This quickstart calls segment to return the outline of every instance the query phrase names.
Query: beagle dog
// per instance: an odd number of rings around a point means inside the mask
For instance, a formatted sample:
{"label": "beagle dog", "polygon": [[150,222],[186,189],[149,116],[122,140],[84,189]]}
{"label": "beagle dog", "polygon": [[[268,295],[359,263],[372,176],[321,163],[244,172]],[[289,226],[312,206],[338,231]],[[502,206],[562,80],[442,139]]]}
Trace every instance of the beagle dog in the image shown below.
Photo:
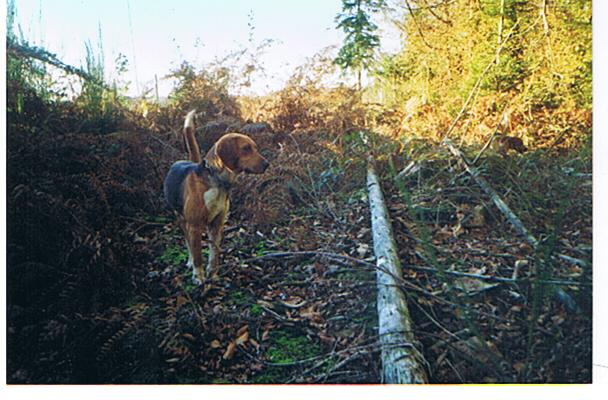
{"label": "beagle dog", "polygon": [[[263,173],[269,166],[269,162],[259,153],[255,142],[247,136],[236,133],[228,133],[220,138],[202,160],[199,146],[195,138],[194,115],[196,110],[192,110],[186,115],[183,132],[183,136],[189,156],[189,161],[177,161],[171,167],[164,181],[164,194],[169,207],[178,213],[179,223],[184,233],[189,253],[188,266],[193,268],[193,279],[201,285],[207,278],[216,277],[218,272],[220,247],[226,218],[229,210],[229,190],[239,173],[243,172],[257,174]],[[204,272],[201,250],[202,234],[206,230],[208,236],[209,246],[208,264]]]}

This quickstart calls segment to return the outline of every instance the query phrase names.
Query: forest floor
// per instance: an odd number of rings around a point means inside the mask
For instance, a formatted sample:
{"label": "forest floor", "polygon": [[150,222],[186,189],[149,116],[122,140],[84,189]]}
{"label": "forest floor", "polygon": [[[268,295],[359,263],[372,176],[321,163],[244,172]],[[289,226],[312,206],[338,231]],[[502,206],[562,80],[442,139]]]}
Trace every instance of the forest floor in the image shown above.
{"label": "forest floor", "polygon": [[[182,233],[163,203],[161,187],[164,173],[172,162],[183,157],[178,137],[126,131],[109,135],[62,135],[39,139],[13,133],[9,138],[8,176],[9,218],[8,383],[380,383],[380,367],[375,298],[376,286],[365,178],[366,167],[357,133],[334,138],[320,131],[295,131],[281,134],[263,132],[253,136],[272,165],[265,176],[242,176],[232,191],[231,215],[226,226],[220,278],[202,288],[193,284]],[[591,152],[558,159],[541,151],[504,157],[494,154],[480,159],[483,173],[541,241],[541,255],[515,234],[499,212],[445,149],[413,142],[407,150],[379,163],[385,194],[404,271],[404,287],[418,340],[426,359],[431,382],[589,382],[591,378],[591,288],[583,284],[543,285],[525,279],[591,282]],[[501,283],[440,273],[443,269],[487,276],[524,279],[524,283]],[[558,254],[585,261],[575,265]],[[398,179],[394,175],[405,168],[410,168]]]}

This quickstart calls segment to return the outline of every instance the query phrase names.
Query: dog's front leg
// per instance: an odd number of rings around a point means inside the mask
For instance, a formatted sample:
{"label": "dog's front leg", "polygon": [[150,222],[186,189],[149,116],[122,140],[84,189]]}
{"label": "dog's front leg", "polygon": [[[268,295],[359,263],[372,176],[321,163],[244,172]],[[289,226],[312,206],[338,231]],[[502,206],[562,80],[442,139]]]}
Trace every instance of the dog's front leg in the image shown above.
{"label": "dog's front leg", "polygon": [[213,278],[217,277],[219,268],[219,259],[221,251],[221,242],[223,238],[225,215],[220,215],[209,225],[207,230],[209,243],[209,256],[206,274],[207,278]]}
{"label": "dog's front leg", "polygon": [[193,262],[193,280],[199,284],[203,283],[205,278],[203,268],[203,262],[201,250],[202,250],[202,229],[199,227],[192,224],[187,223],[186,226],[188,246]]}

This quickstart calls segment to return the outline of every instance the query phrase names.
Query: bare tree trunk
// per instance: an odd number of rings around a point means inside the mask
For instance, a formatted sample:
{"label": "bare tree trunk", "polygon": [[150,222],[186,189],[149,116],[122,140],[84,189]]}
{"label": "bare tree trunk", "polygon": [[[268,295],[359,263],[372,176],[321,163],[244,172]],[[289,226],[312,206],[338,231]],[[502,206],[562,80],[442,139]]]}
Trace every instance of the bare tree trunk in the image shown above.
{"label": "bare tree trunk", "polygon": [[156,74],[154,75],[155,81],[155,93],[156,103],[159,104],[160,102],[158,86],[158,79]]}
{"label": "bare tree trunk", "polygon": [[540,10],[539,12],[543,22],[543,26],[544,34],[547,44],[547,53],[549,61],[553,68],[553,55],[551,41],[549,24],[547,18],[547,0],[542,0],[542,4],[539,6]]}
{"label": "bare tree trunk", "polygon": [[502,42],[502,35],[504,23],[505,4],[505,0],[501,0],[500,9],[500,16],[498,28],[498,39],[496,57],[496,64],[498,65],[500,61],[500,54],[498,50],[499,49],[501,48]]}
{"label": "bare tree trunk", "polygon": [[404,293],[399,289],[399,284],[394,277],[402,277],[402,270],[397,254],[389,217],[378,178],[373,165],[373,160],[371,156],[368,165],[367,180],[375,255],[377,266],[377,305],[379,324],[379,340],[381,345],[382,377],[383,383],[427,383],[428,379],[424,365],[424,359],[417,347]]}
{"label": "bare tree trunk", "polygon": [[549,27],[547,19],[547,0],[543,0],[541,5],[540,8],[540,14],[543,21],[543,25],[544,33],[547,37],[549,34]]}

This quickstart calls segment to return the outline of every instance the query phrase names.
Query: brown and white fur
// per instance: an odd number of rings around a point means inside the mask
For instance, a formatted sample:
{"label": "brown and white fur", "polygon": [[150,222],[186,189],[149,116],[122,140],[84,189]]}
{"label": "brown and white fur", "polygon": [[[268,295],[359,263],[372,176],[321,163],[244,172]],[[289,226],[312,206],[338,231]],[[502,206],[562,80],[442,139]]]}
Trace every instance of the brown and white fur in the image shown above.
{"label": "brown and white fur", "polygon": [[[268,161],[259,153],[255,142],[247,136],[237,133],[228,133],[221,137],[207,153],[205,157],[201,158],[200,149],[195,137],[194,117],[195,109],[186,115],[183,133],[190,161],[178,161],[173,164],[164,180],[164,193],[169,206],[177,212],[180,225],[184,233],[189,253],[188,266],[193,268],[193,279],[200,284],[206,279],[217,276],[219,264],[220,246],[223,236],[224,226],[229,210],[229,190],[239,173],[243,172],[257,174],[263,173],[269,165]],[[205,230],[208,236],[209,246],[209,257],[206,271],[203,270],[202,249],[202,235]]]}

